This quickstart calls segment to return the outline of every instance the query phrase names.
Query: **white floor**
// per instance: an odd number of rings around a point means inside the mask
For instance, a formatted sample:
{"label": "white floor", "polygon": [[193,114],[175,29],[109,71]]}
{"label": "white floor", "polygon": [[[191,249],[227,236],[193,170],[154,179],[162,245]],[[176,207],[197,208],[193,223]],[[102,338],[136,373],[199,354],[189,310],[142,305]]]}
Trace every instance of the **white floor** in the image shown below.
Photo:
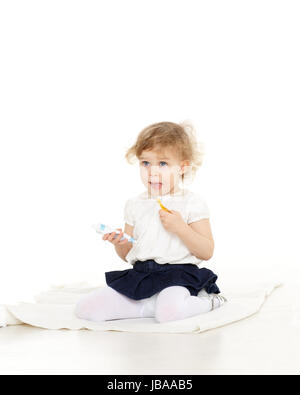
{"label": "white floor", "polygon": [[153,334],[114,332],[96,332],[85,330],[78,331],[60,330],[46,330],[23,325],[0,328],[0,374],[189,374],[193,375],[210,374],[300,374],[300,305],[295,286],[285,284],[273,292],[259,313],[239,322],[198,334]]}

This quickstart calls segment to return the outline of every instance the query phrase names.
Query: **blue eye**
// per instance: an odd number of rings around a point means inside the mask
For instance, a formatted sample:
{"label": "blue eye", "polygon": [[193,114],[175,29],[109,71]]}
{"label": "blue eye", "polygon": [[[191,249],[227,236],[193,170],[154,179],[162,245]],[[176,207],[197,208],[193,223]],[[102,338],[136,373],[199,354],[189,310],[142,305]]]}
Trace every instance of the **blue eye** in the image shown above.
{"label": "blue eye", "polygon": [[[147,166],[148,163],[149,165],[149,162],[147,161],[142,161],[142,163],[141,161],[142,165]],[[164,161],[161,161],[160,164],[165,164],[161,167],[166,167],[164,166],[168,164]]]}

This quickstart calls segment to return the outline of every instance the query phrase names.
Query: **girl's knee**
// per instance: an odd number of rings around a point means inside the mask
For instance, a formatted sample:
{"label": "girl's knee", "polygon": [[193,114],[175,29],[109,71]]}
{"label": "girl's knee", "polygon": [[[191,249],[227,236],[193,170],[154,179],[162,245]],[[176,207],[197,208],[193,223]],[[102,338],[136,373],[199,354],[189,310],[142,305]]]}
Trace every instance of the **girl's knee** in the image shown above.
{"label": "girl's knee", "polygon": [[78,318],[83,319],[88,319],[89,314],[88,313],[88,305],[86,301],[84,300],[79,300],[76,305],[75,308],[74,313]]}
{"label": "girl's knee", "polygon": [[105,293],[100,290],[91,293],[82,297],[77,303],[74,310],[74,314],[80,319],[93,320],[95,315],[99,315],[99,311],[104,313],[105,309],[104,310],[105,304]]}
{"label": "girl's knee", "polygon": [[182,286],[172,286],[167,288],[166,288],[160,292],[157,298],[155,312],[155,317],[157,321],[161,323],[181,319],[182,312],[185,299],[191,295],[188,289]]}
{"label": "girl's knee", "polygon": [[86,297],[84,297],[78,301],[75,307],[74,313],[78,318],[83,319],[89,320],[92,319],[92,316],[95,311],[94,312],[95,308],[93,301],[93,299]]}
{"label": "girl's knee", "polygon": [[182,286],[170,286],[166,288],[165,288],[158,294],[158,298],[161,299],[175,299],[173,298],[180,299],[185,298],[191,295],[190,294],[189,290],[186,287]]}

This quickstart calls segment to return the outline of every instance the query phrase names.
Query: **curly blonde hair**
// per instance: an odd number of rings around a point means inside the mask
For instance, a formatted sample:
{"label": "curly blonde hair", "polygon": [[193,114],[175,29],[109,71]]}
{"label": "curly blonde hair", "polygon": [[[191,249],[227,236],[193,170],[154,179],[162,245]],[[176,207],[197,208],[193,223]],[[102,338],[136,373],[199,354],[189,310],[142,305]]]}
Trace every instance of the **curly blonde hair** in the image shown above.
{"label": "curly blonde hair", "polygon": [[162,122],[154,123],[144,128],[138,135],[134,144],[127,149],[125,156],[126,159],[129,164],[134,164],[139,158],[144,150],[154,150],[159,153],[163,151],[166,148],[175,150],[180,161],[189,161],[189,165],[184,167],[184,171],[181,177],[181,181],[184,182],[188,179],[193,180],[198,168],[202,165],[204,154],[204,143],[198,141],[195,128],[190,121],[184,121],[180,123]]}

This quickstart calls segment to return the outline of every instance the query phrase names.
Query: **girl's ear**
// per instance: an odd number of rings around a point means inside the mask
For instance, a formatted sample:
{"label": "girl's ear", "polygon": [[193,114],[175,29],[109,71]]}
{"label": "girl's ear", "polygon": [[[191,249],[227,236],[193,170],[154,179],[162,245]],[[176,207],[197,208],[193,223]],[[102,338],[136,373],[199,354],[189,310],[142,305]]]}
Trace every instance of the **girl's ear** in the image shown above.
{"label": "girl's ear", "polygon": [[184,160],[186,161],[181,162],[181,166],[179,167],[181,167],[180,171],[180,175],[181,175],[185,172],[184,171],[185,166],[190,166],[190,161],[188,160]]}

